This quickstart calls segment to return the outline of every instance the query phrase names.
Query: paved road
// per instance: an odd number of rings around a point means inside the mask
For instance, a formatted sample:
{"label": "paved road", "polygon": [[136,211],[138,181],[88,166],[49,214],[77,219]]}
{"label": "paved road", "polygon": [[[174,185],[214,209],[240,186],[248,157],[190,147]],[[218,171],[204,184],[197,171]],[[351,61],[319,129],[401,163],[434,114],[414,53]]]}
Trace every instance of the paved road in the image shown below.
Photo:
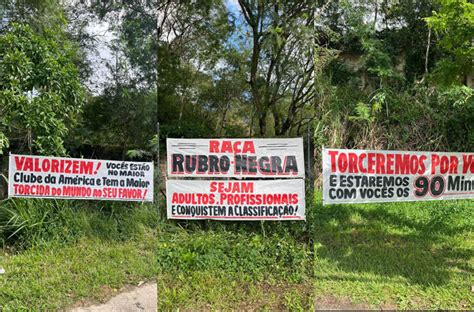
{"label": "paved road", "polygon": [[70,310],[72,312],[94,312],[98,311],[111,312],[134,312],[153,311],[157,311],[157,283],[148,283],[138,287],[136,287],[126,292],[121,293],[114,297],[104,304],[85,307],[81,307]]}

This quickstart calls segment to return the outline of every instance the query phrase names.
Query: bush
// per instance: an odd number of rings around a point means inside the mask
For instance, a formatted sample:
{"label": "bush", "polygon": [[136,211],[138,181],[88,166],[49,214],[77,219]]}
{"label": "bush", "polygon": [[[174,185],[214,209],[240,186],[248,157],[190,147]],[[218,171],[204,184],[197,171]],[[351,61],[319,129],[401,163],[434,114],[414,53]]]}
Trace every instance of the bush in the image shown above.
{"label": "bush", "polygon": [[25,248],[50,241],[71,242],[83,237],[97,237],[103,239],[124,240],[142,237],[145,231],[155,229],[158,222],[158,212],[155,206],[149,204],[114,202],[73,201],[42,199],[13,199],[3,202],[0,206],[0,236],[8,243],[20,248]]}
{"label": "bush", "polygon": [[157,255],[159,260],[159,267],[165,271],[173,270],[177,272],[191,272],[195,271],[218,272],[225,272],[230,275],[237,274],[237,275],[246,274],[257,280],[262,280],[268,275],[279,276],[297,282],[311,275],[312,265],[312,257],[307,244],[298,242],[295,238],[285,234],[281,235],[275,234],[265,237],[260,234],[246,234],[221,231],[196,231],[192,233],[182,231],[170,239],[162,240],[158,245]]}

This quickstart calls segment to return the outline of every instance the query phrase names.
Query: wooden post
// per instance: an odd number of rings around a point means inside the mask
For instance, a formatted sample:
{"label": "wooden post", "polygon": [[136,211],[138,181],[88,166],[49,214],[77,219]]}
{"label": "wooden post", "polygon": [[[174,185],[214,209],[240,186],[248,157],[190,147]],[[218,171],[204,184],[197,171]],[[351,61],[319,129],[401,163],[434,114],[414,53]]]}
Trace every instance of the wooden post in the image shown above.
{"label": "wooden post", "polygon": [[160,191],[161,193],[160,186],[161,181],[160,170],[160,125],[158,121],[157,124],[157,143],[156,160],[157,164],[155,168],[156,170],[155,176],[156,180],[155,185],[156,189],[155,191],[157,198],[157,202],[158,210],[159,212],[160,198]]}

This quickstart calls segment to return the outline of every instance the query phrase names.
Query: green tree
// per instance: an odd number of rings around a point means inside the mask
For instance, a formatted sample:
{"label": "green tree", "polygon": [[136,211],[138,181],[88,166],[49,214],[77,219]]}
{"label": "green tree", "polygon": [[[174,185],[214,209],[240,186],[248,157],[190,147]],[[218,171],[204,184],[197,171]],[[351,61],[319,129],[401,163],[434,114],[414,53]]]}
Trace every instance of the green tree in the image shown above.
{"label": "green tree", "polygon": [[267,118],[270,113],[273,118],[275,135],[287,135],[305,107],[312,105],[316,95],[314,87],[315,60],[314,19],[316,7],[314,1],[304,1],[292,2],[272,0],[249,1],[245,0],[239,0],[240,5],[245,22],[243,29],[250,39],[248,44],[251,50],[248,59],[249,84],[252,103],[258,123],[258,133],[262,136],[268,135]]}
{"label": "green tree", "polygon": [[210,95],[210,89],[214,93],[224,94],[218,90],[224,85],[217,82],[222,74],[215,70],[219,62],[226,59],[226,41],[229,37],[232,26],[229,22],[228,15],[223,2],[218,0],[209,0],[193,2],[167,0],[161,2],[158,8],[158,17],[156,33],[159,42],[157,63],[158,113],[157,119],[163,127],[163,135],[196,137],[211,136],[216,128],[214,125],[217,102],[223,100]]}
{"label": "green tree", "polygon": [[444,57],[437,62],[434,76],[437,81],[444,85],[466,83],[465,79],[469,74],[473,74],[474,62],[474,5],[471,1],[463,0],[440,0],[441,8],[430,17],[426,18],[429,27],[435,31],[439,38],[438,44],[446,54]]}
{"label": "green tree", "polygon": [[28,25],[15,23],[11,23],[0,33],[0,145],[1,152],[11,143],[22,147],[25,142],[30,152],[37,152],[43,154],[66,154],[63,142],[64,138],[75,122],[84,101],[84,91],[79,78],[77,68],[73,62],[76,57],[76,48],[68,39],[63,29],[66,25],[57,25],[51,28],[43,28],[40,35]]}
{"label": "green tree", "polygon": [[154,122],[156,107],[156,93],[138,90],[132,85],[126,85],[118,83],[106,88],[101,95],[90,98],[85,105],[81,117],[79,126],[72,132],[74,140],[67,139],[67,146],[75,150],[85,151],[86,147],[92,147],[94,153],[103,155],[109,157],[125,159],[128,150],[133,149],[146,149],[149,141],[156,132],[156,125]]}

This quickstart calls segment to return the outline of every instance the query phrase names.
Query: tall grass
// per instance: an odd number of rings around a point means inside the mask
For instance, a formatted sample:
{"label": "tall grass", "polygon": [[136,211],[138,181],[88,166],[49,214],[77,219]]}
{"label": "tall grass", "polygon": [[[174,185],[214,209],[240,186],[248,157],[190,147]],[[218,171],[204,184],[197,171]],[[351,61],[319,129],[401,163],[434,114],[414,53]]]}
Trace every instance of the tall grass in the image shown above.
{"label": "tall grass", "polygon": [[140,237],[147,228],[155,229],[159,220],[157,208],[151,204],[112,202],[57,200],[46,199],[11,199],[0,203],[0,235],[6,243],[22,249],[51,241],[60,242],[71,242],[83,237],[94,237],[105,239],[123,240]]}

